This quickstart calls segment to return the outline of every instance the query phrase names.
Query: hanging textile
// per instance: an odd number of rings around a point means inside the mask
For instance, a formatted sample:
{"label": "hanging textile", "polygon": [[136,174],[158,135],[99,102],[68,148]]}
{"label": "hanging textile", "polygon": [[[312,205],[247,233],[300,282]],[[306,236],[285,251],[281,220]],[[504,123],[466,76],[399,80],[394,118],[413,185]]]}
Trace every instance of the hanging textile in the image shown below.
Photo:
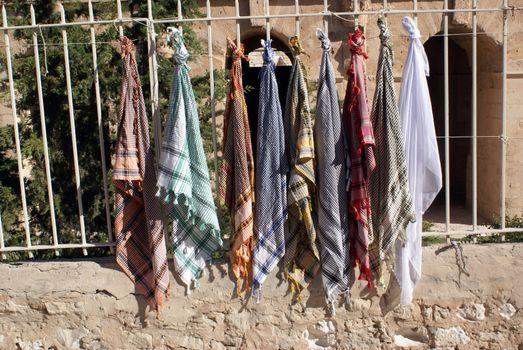
{"label": "hanging textile", "polygon": [[136,285],[138,290],[145,298],[153,309],[157,311],[168,291],[169,281],[165,241],[161,216],[161,204],[155,196],[156,177],[153,152],[150,146],[148,123],[141,85],[134,54],[134,46],[131,40],[121,36],[120,41],[123,69],[116,149],[112,181],[115,187],[115,215],[116,261],[120,267]]}
{"label": "hanging textile", "polygon": [[287,183],[286,179],[288,168],[285,152],[285,139],[281,107],[278,92],[278,88],[275,73],[275,65],[273,61],[274,52],[271,46],[272,40],[261,41],[264,48],[263,57],[264,64],[260,72],[260,95],[258,117],[258,134],[255,184],[256,194],[256,200],[254,222],[253,273],[253,294],[259,298],[260,289],[267,276],[285,254],[285,245],[284,224],[287,218]]}
{"label": "hanging textile", "polygon": [[243,280],[244,289],[248,288],[248,274],[251,264],[251,259],[253,228],[253,213],[254,195],[253,191],[254,179],[254,167],[250,131],[242,81],[241,59],[245,56],[243,46],[236,47],[231,38],[227,38],[227,46],[232,59],[232,64],[229,89],[227,97],[224,117],[223,140],[223,145],[220,182],[219,187],[219,196],[231,212],[231,219],[234,232],[231,238],[231,257],[232,269],[237,281],[237,292],[241,295],[241,285]]}
{"label": "hanging textile", "polygon": [[285,264],[291,288],[298,297],[316,275],[319,270],[319,254],[316,239],[316,224],[313,220],[312,211],[313,195],[315,195],[314,146],[313,129],[306,81],[300,57],[302,50],[298,37],[291,37],[290,42],[294,56],[294,61],[291,71],[287,94],[284,121],[287,159],[290,166],[287,195],[288,205],[288,228],[286,232],[286,247]]}
{"label": "hanging textile", "polygon": [[331,42],[321,30],[317,29],[316,34],[321,43],[323,51],[318,82],[318,89],[316,113],[314,128],[315,149],[317,170],[318,236],[320,243],[320,248],[322,279],[327,302],[330,306],[334,307],[335,297],[340,294],[348,292],[348,274],[349,266],[347,246],[348,241],[347,218],[347,198],[345,187],[346,164],[344,139],[341,122],[339,100],[336,87],[334,70],[330,60]]}
{"label": "hanging textile", "polygon": [[401,130],[399,113],[394,89],[393,68],[393,55],[391,34],[384,18],[380,16],[378,20],[381,44],[376,77],[376,87],[371,115],[371,121],[374,128],[376,164],[379,164],[369,177],[369,194],[371,202],[374,240],[369,247],[369,252],[371,271],[373,278],[380,279],[385,262],[391,262],[391,256],[394,252],[394,245],[397,239],[404,241],[407,223],[415,220],[408,183],[405,155]]}
{"label": "hanging textile", "polygon": [[366,53],[361,49],[364,44],[364,36],[360,29],[356,28],[355,32],[348,35],[348,42],[351,53],[351,61],[348,73],[349,79],[343,109],[343,120],[350,157],[350,181],[348,185],[349,199],[349,214],[350,250],[351,263],[353,267],[359,266],[360,275],[358,279],[367,281],[367,286],[371,288],[370,264],[368,252],[368,246],[372,239],[372,227],[370,221],[371,208],[368,192],[368,183],[369,177],[376,165],[374,155],[374,136],[370,116],[368,112],[364,66],[364,61],[367,57]]}
{"label": "hanging textile", "polygon": [[173,45],[176,51],[174,58],[176,64],[172,80],[169,106],[162,145],[159,165],[158,188],[158,194],[168,209],[172,222],[173,253],[175,268],[181,280],[189,287],[193,281],[196,285],[207,261],[211,260],[213,253],[222,246],[219,225],[210,185],[209,174],[200,131],[197,107],[188,73],[189,69],[186,62],[189,56],[183,41],[182,33],[177,29],[171,27]]}
{"label": "hanging textile", "polygon": [[404,17],[402,23],[410,36],[409,49],[404,67],[401,86],[399,107],[400,113],[403,139],[405,150],[409,187],[416,216],[416,222],[407,225],[406,242],[396,242],[396,251],[395,274],[401,290],[400,301],[403,305],[411,302],[414,287],[421,277],[421,244],[422,216],[434,199],[442,186],[442,177],[429,91],[426,78],[429,73],[428,61],[422,44],[420,40],[420,33],[414,21],[409,17]]}

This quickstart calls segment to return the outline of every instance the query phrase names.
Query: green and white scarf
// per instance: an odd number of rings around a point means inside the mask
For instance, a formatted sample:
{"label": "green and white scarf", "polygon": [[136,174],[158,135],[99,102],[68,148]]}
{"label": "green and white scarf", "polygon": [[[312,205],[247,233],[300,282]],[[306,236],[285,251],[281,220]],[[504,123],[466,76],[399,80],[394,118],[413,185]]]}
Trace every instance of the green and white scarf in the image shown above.
{"label": "green and white scarf", "polygon": [[214,252],[222,246],[219,225],[211,190],[208,168],[201,138],[197,108],[188,72],[189,68],[186,63],[189,55],[183,42],[182,33],[176,29],[172,28],[173,45],[176,50],[175,58],[176,64],[172,81],[168,114],[164,134],[159,165],[158,193],[167,207],[172,221],[172,235],[174,254],[175,269],[182,281],[188,286],[194,281],[196,286],[202,271]]}

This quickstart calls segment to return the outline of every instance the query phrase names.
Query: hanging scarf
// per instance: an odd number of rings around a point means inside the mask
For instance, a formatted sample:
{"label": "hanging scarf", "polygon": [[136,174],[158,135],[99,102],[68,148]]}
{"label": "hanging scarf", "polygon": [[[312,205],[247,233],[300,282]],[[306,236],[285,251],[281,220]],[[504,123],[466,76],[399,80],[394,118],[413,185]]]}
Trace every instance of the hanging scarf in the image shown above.
{"label": "hanging scarf", "polygon": [[420,33],[414,21],[409,17],[404,17],[402,23],[410,36],[409,49],[404,67],[401,86],[399,107],[407,167],[409,187],[416,216],[416,222],[407,224],[406,242],[396,242],[396,253],[395,274],[401,290],[400,299],[401,304],[407,304],[411,302],[414,287],[421,277],[421,245],[422,215],[428,208],[442,187],[442,178],[440,162],[430,98],[426,77],[429,73],[428,61],[422,44],[420,40]]}
{"label": "hanging scarf", "polygon": [[321,30],[317,29],[316,34],[321,42],[323,51],[318,82],[318,89],[316,113],[314,132],[317,174],[318,237],[320,241],[320,248],[322,279],[326,297],[327,303],[333,307],[337,295],[348,292],[348,274],[349,266],[347,246],[348,241],[347,220],[347,197],[345,189],[346,160],[337,90],[335,80],[335,74],[330,60],[331,42]]}
{"label": "hanging scarf", "polygon": [[290,170],[287,194],[289,215],[286,233],[286,249],[285,262],[287,277],[293,292],[298,298],[302,290],[306,288],[319,270],[319,254],[316,239],[316,224],[313,220],[312,196],[315,195],[314,148],[313,128],[310,112],[307,85],[300,57],[302,50],[299,40],[296,35],[289,40],[294,54],[294,61],[291,71],[287,94],[284,118],[285,128],[286,150]]}
{"label": "hanging scarf", "polygon": [[254,195],[253,191],[254,179],[254,166],[249,124],[242,82],[241,60],[244,56],[242,45],[238,49],[231,39],[227,38],[227,44],[233,61],[224,117],[223,146],[219,192],[219,196],[231,212],[231,216],[234,233],[232,238],[231,255],[232,269],[237,281],[237,292],[241,295],[241,279],[244,284],[244,289],[248,289],[248,273],[251,263],[252,238],[253,234],[253,213]]}
{"label": "hanging scarf", "polygon": [[393,68],[393,56],[391,34],[384,19],[381,17],[377,20],[380,31],[381,46],[376,77],[376,84],[371,119],[376,140],[374,152],[378,166],[371,174],[369,180],[369,192],[372,209],[374,240],[369,247],[369,251],[371,271],[374,278],[381,279],[383,264],[389,260],[394,251],[393,247],[397,239],[405,241],[405,231],[408,223],[415,220],[408,183],[405,155],[401,131],[399,113],[394,89]]}
{"label": "hanging scarf", "polygon": [[285,154],[285,140],[281,107],[280,103],[273,59],[274,52],[271,46],[272,40],[262,41],[264,64],[260,72],[260,88],[258,118],[258,134],[256,168],[256,199],[254,223],[253,272],[253,293],[259,297],[259,291],[267,276],[285,254],[285,243],[284,226],[287,216],[287,183],[286,176],[288,169],[287,160]]}
{"label": "hanging scarf", "polygon": [[211,260],[213,253],[222,246],[217,215],[212,195],[207,164],[200,133],[198,112],[188,72],[189,68],[186,63],[189,56],[183,41],[182,33],[177,28],[171,28],[173,35],[173,45],[176,51],[174,58],[176,63],[172,79],[169,108],[164,133],[159,166],[158,185],[159,189],[158,194],[165,204],[173,221],[172,228],[172,234],[175,268],[181,280],[189,287],[194,280],[195,286],[207,261]]}
{"label": "hanging scarf", "polygon": [[153,309],[157,311],[168,291],[169,281],[165,241],[161,216],[161,206],[155,195],[156,176],[154,166],[154,157],[150,144],[147,116],[136,63],[134,55],[134,44],[126,37],[121,37],[120,41],[124,76],[122,80],[118,130],[112,181],[115,187],[115,215],[116,261],[120,267],[136,285],[138,290],[145,298]]}
{"label": "hanging scarf", "polygon": [[371,211],[368,189],[368,179],[376,165],[374,157],[374,138],[370,116],[368,112],[364,68],[364,60],[367,56],[362,49],[364,42],[364,36],[358,27],[355,32],[348,35],[348,42],[351,52],[351,61],[348,73],[349,78],[343,110],[343,119],[350,156],[350,182],[348,186],[349,196],[349,211],[350,253],[352,267],[359,265],[360,274],[359,279],[367,281],[367,286],[371,288],[370,264],[368,252],[368,246],[372,239],[371,223],[369,223]]}

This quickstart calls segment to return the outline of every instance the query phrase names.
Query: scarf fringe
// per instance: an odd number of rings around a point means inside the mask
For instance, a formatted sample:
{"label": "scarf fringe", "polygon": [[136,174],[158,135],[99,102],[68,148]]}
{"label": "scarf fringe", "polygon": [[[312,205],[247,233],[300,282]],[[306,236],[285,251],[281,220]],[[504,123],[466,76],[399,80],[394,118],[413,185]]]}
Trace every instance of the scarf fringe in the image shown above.
{"label": "scarf fringe", "polygon": [[252,236],[242,243],[242,245],[235,251],[231,251],[231,257],[232,269],[234,274],[236,278],[236,289],[238,296],[242,297],[246,291],[248,291],[250,287],[249,282],[249,270],[251,269],[252,246]]}

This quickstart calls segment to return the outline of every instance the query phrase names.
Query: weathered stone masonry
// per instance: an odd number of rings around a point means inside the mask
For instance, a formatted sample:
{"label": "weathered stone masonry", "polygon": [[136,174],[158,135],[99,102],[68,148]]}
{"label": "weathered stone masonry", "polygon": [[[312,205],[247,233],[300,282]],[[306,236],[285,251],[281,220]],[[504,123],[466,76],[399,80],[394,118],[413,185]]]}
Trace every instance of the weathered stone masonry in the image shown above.
{"label": "weathered stone masonry", "polygon": [[339,307],[335,317],[327,318],[319,279],[304,293],[302,302],[292,305],[286,283],[272,274],[265,285],[261,303],[257,304],[251,299],[242,300],[234,296],[234,285],[225,262],[210,267],[201,281],[200,287],[188,296],[184,296],[184,289],[172,278],[171,296],[164,306],[159,320],[155,320],[155,314],[146,310],[143,301],[135,295],[133,286],[124,274],[117,269],[111,258],[91,260],[41,262],[26,262],[0,265],[0,350],[97,349],[255,349],[396,349],[403,345],[412,349],[523,349],[523,248],[523,244],[500,244],[496,245],[468,245],[463,248],[470,277],[462,274],[460,287],[454,250],[448,250],[436,256],[437,247],[424,248],[423,278],[415,294],[415,302],[410,306],[393,310],[383,318],[378,297],[359,292],[359,286],[354,286],[351,311]]}

